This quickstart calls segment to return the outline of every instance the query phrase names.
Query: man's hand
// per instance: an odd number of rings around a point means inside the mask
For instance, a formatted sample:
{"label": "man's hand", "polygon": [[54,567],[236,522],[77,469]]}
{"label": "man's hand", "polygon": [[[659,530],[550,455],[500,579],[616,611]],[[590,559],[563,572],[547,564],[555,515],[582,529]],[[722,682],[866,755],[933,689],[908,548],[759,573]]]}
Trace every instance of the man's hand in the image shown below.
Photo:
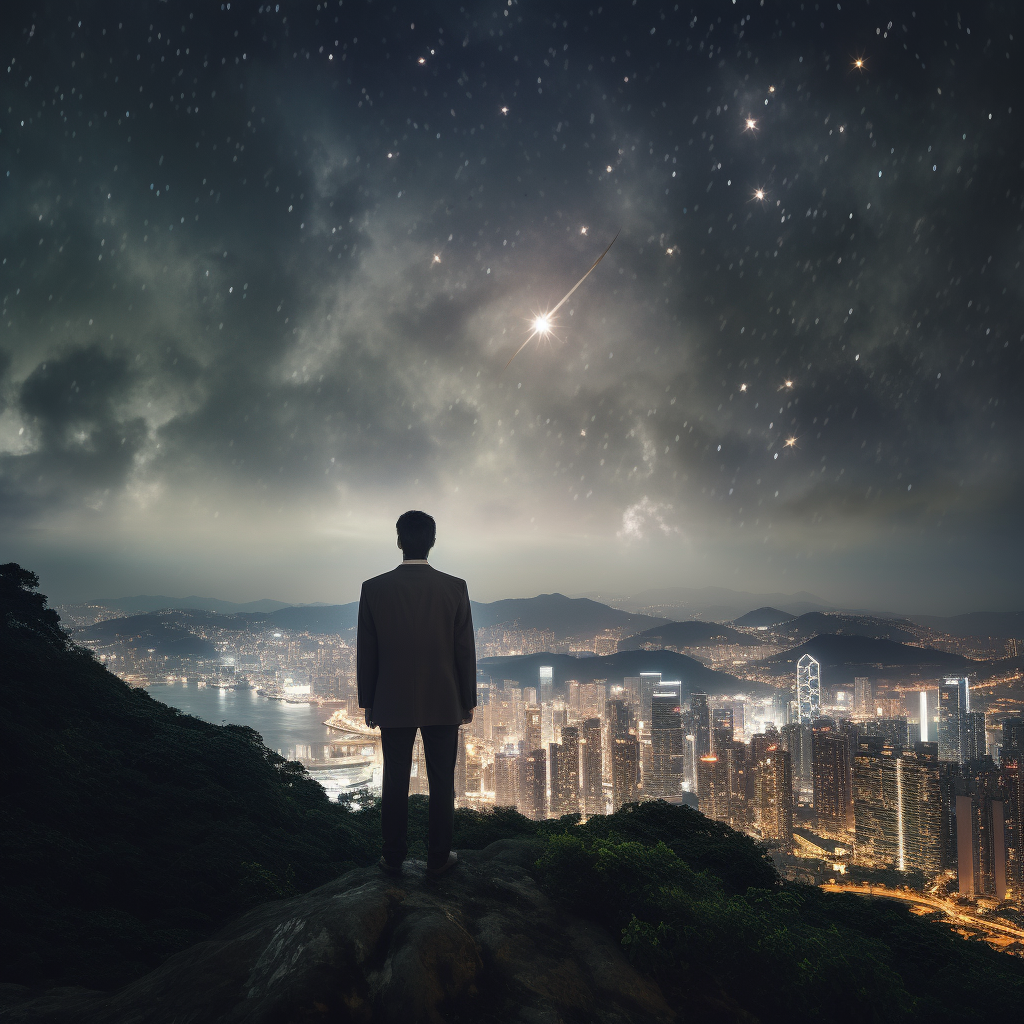
{"label": "man's hand", "polygon": [[471,723],[473,719],[473,709],[465,709],[465,707],[462,711],[463,716],[461,724],[466,725]]}
{"label": "man's hand", "polygon": [[365,709],[364,715],[366,727],[371,729],[376,728],[376,724],[372,721],[372,709]]}

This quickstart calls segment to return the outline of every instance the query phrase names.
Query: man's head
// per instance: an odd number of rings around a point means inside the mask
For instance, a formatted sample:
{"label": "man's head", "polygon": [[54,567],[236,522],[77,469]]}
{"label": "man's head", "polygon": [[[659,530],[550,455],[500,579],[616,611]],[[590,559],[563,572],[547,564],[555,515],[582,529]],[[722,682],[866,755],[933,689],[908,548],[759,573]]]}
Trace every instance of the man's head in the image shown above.
{"label": "man's head", "polygon": [[404,559],[426,559],[429,551],[433,547],[436,536],[436,522],[431,516],[421,511],[409,511],[400,516],[396,524],[399,546],[402,550]]}

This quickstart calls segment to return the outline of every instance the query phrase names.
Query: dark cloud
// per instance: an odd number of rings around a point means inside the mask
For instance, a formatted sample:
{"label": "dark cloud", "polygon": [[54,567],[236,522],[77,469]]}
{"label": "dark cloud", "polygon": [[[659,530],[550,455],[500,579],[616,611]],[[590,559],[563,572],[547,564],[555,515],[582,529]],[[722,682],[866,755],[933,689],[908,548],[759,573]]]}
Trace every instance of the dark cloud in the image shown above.
{"label": "dark cloud", "polygon": [[[890,595],[891,543],[903,543],[916,576],[899,600],[919,600],[955,570],[934,553],[950,545],[1019,565],[1019,467],[1021,138],[1014,109],[1016,26],[996,10],[962,16],[948,4],[891,16],[866,5],[716,4],[554,11],[517,3],[404,9],[332,1],[318,5],[243,4],[192,12],[169,4],[106,5],[100,13],[59,6],[11,23],[12,59],[3,86],[3,225],[0,480],[5,522],[28,529],[79,515],[113,537],[126,517],[170,545],[168,526],[218,514],[257,537],[269,514],[358,536],[405,499],[437,509],[471,546],[498,520],[526,547],[563,552],[547,561],[563,589],[583,589],[595,552],[618,551],[631,581],[696,571],[717,582],[714,565],[748,588],[815,559],[832,574],[832,600],[854,599],[839,577],[877,566],[877,600]],[[529,347],[502,373],[532,314],[555,303],[621,226],[613,251],[562,311],[555,340]],[[1009,600],[1020,592],[997,570],[972,591]],[[500,559],[487,569],[496,597],[521,579]]]}

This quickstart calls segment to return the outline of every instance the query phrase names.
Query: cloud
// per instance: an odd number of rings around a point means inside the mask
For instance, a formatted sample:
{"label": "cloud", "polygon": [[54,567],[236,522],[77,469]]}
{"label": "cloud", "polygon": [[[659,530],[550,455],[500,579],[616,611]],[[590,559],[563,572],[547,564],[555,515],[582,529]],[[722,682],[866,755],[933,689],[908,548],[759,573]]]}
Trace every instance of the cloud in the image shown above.
{"label": "cloud", "polygon": [[622,515],[622,524],[617,536],[626,540],[642,539],[653,531],[660,531],[664,536],[679,532],[678,528],[669,524],[663,513],[671,512],[673,507],[669,504],[655,502],[645,495],[637,502],[626,508]]}

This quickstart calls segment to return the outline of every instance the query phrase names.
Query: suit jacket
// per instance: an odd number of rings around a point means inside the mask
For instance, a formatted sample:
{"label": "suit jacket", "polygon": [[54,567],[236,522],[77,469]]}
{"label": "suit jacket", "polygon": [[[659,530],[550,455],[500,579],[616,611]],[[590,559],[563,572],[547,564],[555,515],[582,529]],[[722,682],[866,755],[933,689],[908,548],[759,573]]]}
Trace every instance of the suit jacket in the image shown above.
{"label": "suit jacket", "polygon": [[372,720],[381,727],[411,727],[460,724],[477,702],[475,640],[466,581],[438,571],[428,564],[405,564],[363,583],[359,604],[357,638],[357,683],[360,708],[372,710]]}

